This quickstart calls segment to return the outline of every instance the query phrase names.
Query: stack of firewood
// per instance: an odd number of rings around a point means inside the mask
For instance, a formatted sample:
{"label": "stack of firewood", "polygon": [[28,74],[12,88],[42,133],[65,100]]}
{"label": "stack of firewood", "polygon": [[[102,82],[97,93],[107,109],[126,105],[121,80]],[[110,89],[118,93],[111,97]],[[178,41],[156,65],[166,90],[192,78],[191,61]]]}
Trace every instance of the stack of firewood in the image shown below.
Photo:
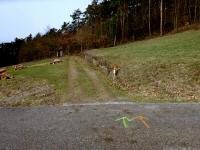
{"label": "stack of firewood", "polygon": [[2,68],[1,70],[0,68],[0,80],[6,79],[10,79],[11,78],[7,72],[6,68]]}
{"label": "stack of firewood", "polygon": [[21,64],[16,64],[18,65],[14,65],[13,67],[15,71],[18,70],[24,69],[25,67],[25,66]]}
{"label": "stack of firewood", "polygon": [[57,64],[62,62],[62,60],[57,58],[53,60],[50,64]]}

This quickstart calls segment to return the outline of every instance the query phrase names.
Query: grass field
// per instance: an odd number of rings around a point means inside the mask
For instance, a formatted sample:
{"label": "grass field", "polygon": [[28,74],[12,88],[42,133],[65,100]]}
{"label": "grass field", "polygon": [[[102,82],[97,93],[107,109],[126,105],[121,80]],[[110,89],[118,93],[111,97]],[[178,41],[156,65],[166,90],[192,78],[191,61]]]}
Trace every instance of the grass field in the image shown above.
{"label": "grass field", "polygon": [[8,67],[7,68],[10,75],[14,77],[13,79],[5,81],[0,81],[0,89],[1,87],[0,96],[0,106],[32,106],[48,104],[49,105],[53,105],[61,103],[63,101],[63,97],[66,97],[65,92],[66,94],[68,80],[67,75],[68,77],[68,59],[67,57],[63,59],[63,63],[62,63],[55,65],[50,65],[50,59],[48,59],[26,63],[23,65],[27,67],[26,68],[21,70],[15,71],[14,70],[12,66]]}
{"label": "grass field", "polygon": [[27,63],[23,64],[28,67],[27,68],[19,71],[14,71],[12,67],[9,68],[9,72],[16,78],[32,78],[40,80],[45,80],[50,84],[54,85],[57,90],[58,93],[63,93],[66,88],[67,84],[68,66],[68,59],[66,56],[63,60],[63,63],[62,63],[55,65],[51,65],[50,62],[51,60],[49,59],[38,61]]}
{"label": "grass field", "polygon": [[135,100],[142,101],[170,101],[174,102],[183,101],[200,101],[200,30],[192,30],[187,32],[179,33],[174,35],[170,35],[159,38],[150,39],[150,40],[141,41],[110,48],[92,50],[87,52],[92,55],[99,56],[103,56],[107,60],[113,63],[120,65],[121,67],[119,84],[125,86]]}
{"label": "grass field", "polygon": [[63,62],[59,64],[53,65],[50,64],[50,59],[43,60],[26,63],[24,63],[25,69],[14,71],[13,67],[7,67],[9,74],[15,78],[5,81],[0,79],[0,107],[6,107],[27,106],[50,105],[59,105],[65,103],[90,102],[101,101],[118,100],[119,95],[121,98],[121,92],[118,92],[119,90],[109,85],[109,82],[100,72],[96,71],[87,64],[84,60],[79,57],[72,56],[62,58]]}

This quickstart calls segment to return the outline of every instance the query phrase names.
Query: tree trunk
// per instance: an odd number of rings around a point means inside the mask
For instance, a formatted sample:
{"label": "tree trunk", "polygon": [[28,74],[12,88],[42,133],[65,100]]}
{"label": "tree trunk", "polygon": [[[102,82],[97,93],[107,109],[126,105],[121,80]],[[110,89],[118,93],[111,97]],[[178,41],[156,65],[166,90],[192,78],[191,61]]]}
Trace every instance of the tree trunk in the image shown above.
{"label": "tree trunk", "polygon": [[116,46],[116,35],[115,33],[113,45]]}
{"label": "tree trunk", "polygon": [[122,41],[124,41],[124,29],[125,31],[124,26],[124,21],[125,21],[124,17],[124,13],[122,11],[121,13],[121,20],[120,18],[121,22],[121,29],[122,31],[121,32],[122,36],[121,34],[122,38]]}
{"label": "tree trunk", "polygon": [[178,31],[178,0],[175,0],[174,11],[174,29],[177,33]]}
{"label": "tree trunk", "polygon": [[81,54],[83,51],[83,43],[81,39]]}
{"label": "tree trunk", "polygon": [[121,31],[122,36],[121,34],[122,38],[122,41],[124,41],[125,33],[125,21],[126,17],[125,19],[126,15],[126,5],[125,0],[122,5],[121,7],[120,5],[121,9],[120,7],[121,11],[120,9],[121,20],[120,18],[121,23],[121,27],[122,33]]}
{"label": "tree trunk", "polygon": [[195,12],[194,17],[194,21],[196,24],[197,14],[197,0],[195,0]]}
{"label": "tree trunk", "polygon": [[163,0],[161,0],[160,5],[160,36],[164,35],[163,34]]}
{"label": "tree trunk", "polygon": [[149,0],[149,35],[151,38],[151,0]]}
{"label": "tree trunk", "polygon": [[68,44],[67,49],[67,55],[69,56],[70,55],[69,50],[70,49]]}
{"label": "tree trunk", "polygon": [[192,19],[191,12],[191,5],[190,0],[189,1],[188,9],[189,13],[189,23],[193,22],[192,21],[192,20],[191,17]]}
{"label": "tree trunk", "polygon": [[116,45],[117,40],[117,36],[118,24],[118,16],[116,19],[115,26],[115,30],[113,30],[113,34],[114,36],[113,43],[115,47]]}

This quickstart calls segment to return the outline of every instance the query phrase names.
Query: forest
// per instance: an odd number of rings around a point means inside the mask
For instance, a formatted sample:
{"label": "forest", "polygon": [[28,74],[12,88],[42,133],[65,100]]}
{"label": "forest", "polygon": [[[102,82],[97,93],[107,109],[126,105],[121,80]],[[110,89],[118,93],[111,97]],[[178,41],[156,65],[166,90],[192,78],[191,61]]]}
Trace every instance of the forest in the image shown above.
{"label": "forest", "polygon": [[80,9],[75,10],[71,16],[72,20],[71,22],[64,22],[60,28],[60,29],[51,28],[42,36],[39,32],[34,38],[31,34],[27,37],[23,39],[15,38],[14,42],[0,44],[0,66],[10,65],[22,62],[30,61],[47,58],[55,57],[58,50],[62,50],[65,55],[79,54],[86,50],[103,47],[109,47],[132,41],[141,40],[158,36],[162,36],[166,34],[180,32],[186,30],[191,27],[195,27],[200,21],[200,0],[100,0],[93,0],[87,7],[85,12],[81,12]]}

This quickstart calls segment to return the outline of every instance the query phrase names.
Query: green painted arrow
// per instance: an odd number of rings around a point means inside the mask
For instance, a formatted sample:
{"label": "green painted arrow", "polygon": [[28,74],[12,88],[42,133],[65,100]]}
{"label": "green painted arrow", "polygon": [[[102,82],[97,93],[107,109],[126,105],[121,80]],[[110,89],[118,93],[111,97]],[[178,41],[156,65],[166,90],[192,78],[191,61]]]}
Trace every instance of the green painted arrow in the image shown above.
{"label": "green painted arrow", "polygon": [[123,117],[115,120],[116,121],[122,121],[124,128],[128,128],[129,126],[129,122],[134,121],[132,120],[127,117]]}

